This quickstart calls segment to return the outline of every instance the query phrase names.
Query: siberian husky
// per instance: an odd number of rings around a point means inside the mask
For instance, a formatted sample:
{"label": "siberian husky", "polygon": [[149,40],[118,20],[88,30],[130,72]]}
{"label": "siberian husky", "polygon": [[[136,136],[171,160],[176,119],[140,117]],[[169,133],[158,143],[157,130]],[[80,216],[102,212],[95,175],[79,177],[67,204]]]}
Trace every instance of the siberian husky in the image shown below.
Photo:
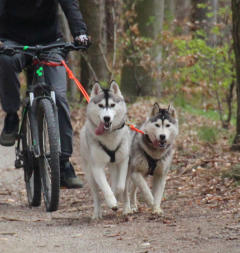
{"label": "siberian husky", "polygon": [[[124,197],[125,195],[124,213],[127,214],[137,210],[136,195],[138,187],[142,193],[145,200],[152,209],[153,213],[160,214],[163,212],[160,206],[165,186],[167,174],[170,167],[174,151],[174,147],[175,139],[178,133],[178,122],[175,109],[171,106],[160,107],[157,103],[155,103],[150,116],[143,124],[140,129],[144,132],[144,135],[137,133],[134,134],[132,141],[130,155],[129,166],[126,187]],[[144,178],[149,175],[153,176],[152,183],[152,192]],[[130,196],[128,193],[129,188],[131,188]],[[128,185],[132,181],[131,187]]]}
{"label": "siberian husky", "polygon": [[[118,206],[116,197],[124,192],[128,166],[130,146],[130,137],[129,130],[125,123],[127,115],[127,110],[125,102],[118,85],[115,81],[112,81],[109,89],[104,89],[100,87],[99,83],[96,82],[91,92],[90,101],[87,107],[87,118],[85,124],[81,130],[80,135],[80,149],[82,157],[82,167],[85,172],[86,177],[91,189],[94,203],[93,219],[97,219],[102,217],[99,191],[98,188],[102,191],[107,204],[112,210],[116,211]],[[111,188],[106,177],[105,170],[106,166],[110,172]]]}

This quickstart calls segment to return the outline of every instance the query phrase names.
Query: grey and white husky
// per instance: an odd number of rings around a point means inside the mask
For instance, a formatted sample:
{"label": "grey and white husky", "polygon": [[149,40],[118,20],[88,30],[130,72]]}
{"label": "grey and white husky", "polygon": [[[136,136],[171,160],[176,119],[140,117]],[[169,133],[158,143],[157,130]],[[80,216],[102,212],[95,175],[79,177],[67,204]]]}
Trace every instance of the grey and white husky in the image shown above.
{"label": "grey and white husky", "polygon": [[[125,102],[118,85],[115,81],[112,81],[109,89],[104,89],[100,87],[99,83],[96,82],[91,92],[90,101],[87,107],[87,118],[85,124],[81,130],[80,135],[80,149],[82,157],[82,167],[85,172],[86,177],[91,189],[94,203],[93,219],[97,219],[102,217],[99,189],[102,191],[107,204],[113,211],[117,210],[118,206],[116,196],[120,195],[124,192],[128,167],[130,144],[130,136],[128,127],[124,125],[127,115],[127,110]],[[111,188],[106,177],[105,170],[106,166],[110,172]]]}
{"label": "grey and white husky", "polygon": [[[137,210],[137,201],[136,197],[137,189],[138,187],[142,193],[145,200],[152,209],[153,213],[161,214],[162,210],[160,206],[164,191],[167,174],[169,170],[174,152],[174,147],[175,139],[178,133],[178,122],[175,109],[171,106],[166,107],[160,106],[155,102],[150,116],[143,124],[140,129],[144,132],[144,135],[137,133],[134,134],[132,141],[130,154],[129,167],[125,192],[124,197],[125,195],[124,213],[127,214]],[[153,176],[152,183],[152,192],[150,189],[145,179],[144,178],[149,175]],[[131,188],[130,197],[128,192],[130,187]],[[130,185],[131,180],[132,184]]]}

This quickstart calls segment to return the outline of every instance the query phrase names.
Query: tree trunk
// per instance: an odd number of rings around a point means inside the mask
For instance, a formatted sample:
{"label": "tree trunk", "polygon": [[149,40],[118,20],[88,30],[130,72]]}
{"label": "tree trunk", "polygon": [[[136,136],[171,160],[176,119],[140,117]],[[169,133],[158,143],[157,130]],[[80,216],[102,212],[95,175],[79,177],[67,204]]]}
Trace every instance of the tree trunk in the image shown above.
{"label": "tree trunk", "polygon": [[167,0],[169,1],[165,1],[165,6],[164,17],[164,21],[167,22],[167,23],[172,31],[174,30],[174,25],[173,21],[175,17],[176,13],[176,4],[175,0]]}
{"label": "tree trunk", "polygon": [[[196,31],[200,29],[202,29],[206,30],[207,22],[207,15],[206,15],[208,11],[208,4],[209,0],[200,0],[202,1],[196,0],[192,0],[191,3],[192,1],[191,17],[191,21],[193,25],[192,27],[192,31]],[[199,7],[199,4],[202,4],[206,6],[204,7]]]}
{"label": "tree trunk", "polygon": [[176,29],[176,33],[178,34],[180,33],[181,35],[185,34],[189,34],[190,28],[186,23],[188,22],[191,16],[191,1],[193,0],[178,0],[176,1],[175,2],[176,7],[175,10],[175,15],[177,22],[175,25],[175,27],[177,23],[177,27],[180,28],[181,33],[180,31]]}
{"label": "tree trunk", "polygon": [[[108,81],[109,76],[109,72],[106,65],[105,58],[107,53],[106,26],[105,21],[106,17],[105,4],[105,0],[88,0],[86,1],[80,1],[80,7],[83,14],[84,21],[86,22],[88,28],[88,32],[92,39],[92,44],[87,53],[88,57],[88,64],[84,63],[81,64],[82,69],[82,73],[85,72],[83,75],[84,79],[83,82],[88,82],[88,84],[92,82],[96,77],[100,81]],[[90,63],[97,77],[91,75],[92,72],[85,67]],[[89,72],[89,77],[88,75]]]}
{"label": "tree trunk", "polygon": [[236,73],[237,81],[236,85],[237,91],[237,117],[236,130],[236,134],[232,147],[235,150],[239,150],[240,152],[240,0],[232,0],[232,15],[233,31],[232,29],[233,37],[234,47],[236,66]]}
{"label": "tree trunk", "polygon": [[[160,80],[158,80],[151,75],[152,73],[144,68],[138,63],[143,60],[134,55],[141,53],[138,48],[136,49],[134,40],[132,41],[129,46],[125,49],[123,58],[124,64],[122,69],[121,78],[121,87],[124,94],[131,98],[141,95],[154,95],[159,94],[160,86],[159,84]],[[138,36],[150,39],[152,39],[153,42],[157,40],[161,33],[162,29],[164,13],[164,0],[137,0],[135,7],[136,16],[134,20],[139,32]],[[154,46],[154,43],[151,50],[151,57],[158,67],[158,71],[160,71],[161,59],[161,49],[156,42]],[[131,1],[125,0],[126,5],[129,10],[134,6]],[[129,30],[129,25],[133,25],[135,23],[129,24],[129,20],[126,20],[126,29],[128,34]],[[132,55],[128,55],[130,51]],[[131,34],[128,36],[132,36]]]}
{"label": "tree trunk", "polygon": [[113,7],[115,10],[115,0],[105,0],[106,2],[106,27],[107,45],[107,49],[108,53],[111,52],[113,52],[114,44],[114,28],[113,11]]}
{"label": "tree trunk", "polygon": [[[210,30],[215,26],[217,25],[217,21],[218,5],[218,0],[211,0],[211,4],[213,15],[213,16],[209,21],[210,25],[209,30]],[[210,38],[209,39],[210,45],[214,46],[213,47],[217,45],[217,43],[218,43],[216,34],[210,34]]]}

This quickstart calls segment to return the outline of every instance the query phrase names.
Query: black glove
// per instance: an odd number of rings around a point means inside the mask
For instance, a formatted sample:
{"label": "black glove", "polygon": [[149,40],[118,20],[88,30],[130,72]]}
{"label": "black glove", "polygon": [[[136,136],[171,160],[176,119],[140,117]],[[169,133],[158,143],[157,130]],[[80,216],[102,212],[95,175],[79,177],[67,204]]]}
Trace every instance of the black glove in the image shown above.
{"label": "black glove", "polygon": [[74,40],[75,40],[75,43],[79,44],[77,45],[82,45],[87,47],[90,46],[90,40],[88,36],[89,35],[83,34],[76,36]]}

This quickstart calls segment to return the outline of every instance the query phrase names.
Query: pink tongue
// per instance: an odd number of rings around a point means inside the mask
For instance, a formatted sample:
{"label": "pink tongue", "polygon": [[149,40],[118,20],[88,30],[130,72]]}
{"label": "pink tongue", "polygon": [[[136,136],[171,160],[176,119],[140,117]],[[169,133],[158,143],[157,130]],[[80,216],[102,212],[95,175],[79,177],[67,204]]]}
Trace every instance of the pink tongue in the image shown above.
{"label": "pink tongue", "polygon": [[154,140],[153,143],[154,146],[157,147],[159,146],[159,141],[158,140]]}
{"label": "pink tongue", "polygon": [[104,132],[104,123],[102,122],[101,121],[99,125],[95,130],[95,134],[98,135],[102,135]]}

